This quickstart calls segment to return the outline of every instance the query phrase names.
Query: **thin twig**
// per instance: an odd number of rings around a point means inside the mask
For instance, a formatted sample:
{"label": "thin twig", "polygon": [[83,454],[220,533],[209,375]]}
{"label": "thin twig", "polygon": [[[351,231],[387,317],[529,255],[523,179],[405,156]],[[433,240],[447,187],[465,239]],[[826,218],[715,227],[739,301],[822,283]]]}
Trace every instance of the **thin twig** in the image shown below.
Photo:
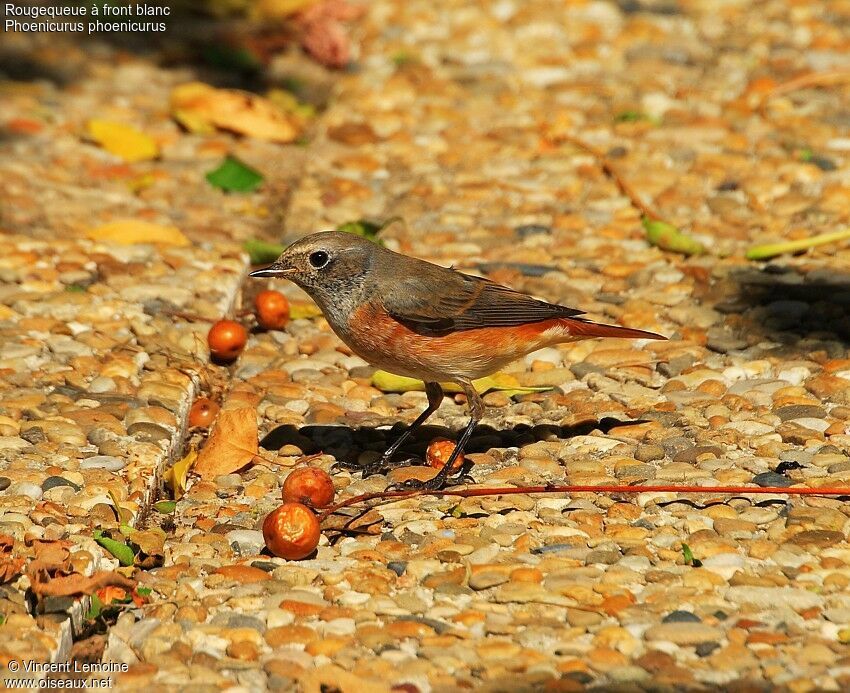
{"label": "thin twig", "polygon": [[838,69],[828,71],[808,73],[779,84],[768,92],[764,98],[764,100],[780,95],[801,89],[816,86],[830,86],[846,81],[850,81],[850,70],[846,69]]}
{"label": "thin twig", "polygon": [[330,506],[318,518],[323,521],[332,514],[344,508],[372,500],[400,500],[420,496],[444,497],[448,496],[465,498],[469,497],[530,494],[615,493],[623,494],[656,493],[676,493],[770,495],[827,496],[850,496],[850,488],[832,487],[772,487],[669,485],[650,486],[640,485],[545,485],[495,488],[491,487],[480,487],[440,490],[430,490],[426,489],[387,491],[362,494],[348,498]]}
{"label": "thin twig", "polygon": [[645,203],[633,188],[617,170],[605,153],[579,138],[568,134],[558,134],[554,139],[559,142],[567,142],[586,152],[595,158],[605,174],[613,180],[619,189],[630,201],[633,206],[645,216],[651,219],[658,220],[664,219],[660,213],[650,204]]}
{"label": "thin twig", "polygon": [[836,69],[819,72],[812,72],[804,74],[777,85],[762,97],[756,109],[762,116],[766,117],[766,107],[769,100],[777,96],[785,94],[801,89],[818,86],[831,86],[846,81],[850,81],[850,70],[844,69]]}

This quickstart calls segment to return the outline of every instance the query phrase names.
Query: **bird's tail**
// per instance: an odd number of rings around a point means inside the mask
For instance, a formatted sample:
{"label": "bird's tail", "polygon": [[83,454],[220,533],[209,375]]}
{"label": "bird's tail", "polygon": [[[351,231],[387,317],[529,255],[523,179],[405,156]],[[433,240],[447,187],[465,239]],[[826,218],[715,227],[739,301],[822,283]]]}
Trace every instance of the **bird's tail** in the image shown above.
{"label": "bird's tail", "polygon": [[562,318],[557,321],[569,330],[570,336],[623,338],[634,339],[645,339],[666,340],[667,337],[651,332],[638,329],[619,326],[595,323],[587,320],[568,318]]}

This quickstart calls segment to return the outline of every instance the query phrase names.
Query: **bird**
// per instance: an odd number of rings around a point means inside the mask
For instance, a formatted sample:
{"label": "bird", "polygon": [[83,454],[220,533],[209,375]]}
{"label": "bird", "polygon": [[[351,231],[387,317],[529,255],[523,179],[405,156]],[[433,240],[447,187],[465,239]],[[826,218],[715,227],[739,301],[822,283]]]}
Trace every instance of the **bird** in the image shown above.
{"label": "bird", "polygon": [[455,382],[466,396],[470,417],[444,467],[428,481],[408,480],[406,487],[440,489],[453,480],[448,477],[486,409],[472,381],[494,373],[515,360],[543,347],[595,337],[614,337],[636,339],[667,339],[662,335],[638,329],[597,323],[583,317],[581,310],[543,301],[492,281],[392,251],[364,237],[334,230],[309,234],[289,245],[272,265],[250,272],[251,277],[288,279],[305,291],[317,303],[333,331],[355,354],[377,368],[424,381],[428,406],[385,452],[373,470],[392,465],[393,457],[408,439],[439,407],[445,394],[440,383]]}

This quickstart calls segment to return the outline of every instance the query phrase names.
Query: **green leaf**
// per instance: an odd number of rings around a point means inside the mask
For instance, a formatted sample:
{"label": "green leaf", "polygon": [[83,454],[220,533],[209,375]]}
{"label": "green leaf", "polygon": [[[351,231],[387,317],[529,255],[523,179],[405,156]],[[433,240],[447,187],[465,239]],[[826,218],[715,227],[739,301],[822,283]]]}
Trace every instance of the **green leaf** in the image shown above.
{"label": "green leaf", "polygon": [[103,604],[97,594],[92,594],[90,598],[90,605],[85,615],[86,620],[94,620],[99,617],[103,609]]}
{"label": "green leaf", "polygon": [[228,155],[218,168],[205,174],[207,181],[214,186],[229,192],[250,192],[256,189],[264,180],[262,174],[232,156]]}
{"label": "green leaf", "polygon": [[705,253],[705,247],[698,241],[683,233],[676,227],[664,221],[644,217],[641,222],[646,232],[647,241],[663,250],[690,255]]}
{"label": "green leaf", "polygon": [[635,122],[645,120],[649,120],[649,116],[643,112],[635,110],[627,110],[619,113],[614,118],[615,122]]}
{"label": "green leaf", "polygon": [[799,160],[803,162],[811,162],[814,156],[812,149],[808,148],[804,148],[799,153]]}
{"label": "green leaf", "polygon": [[152,592],[152,588],[146,587],[136,587],[136,593],[140,596],[145,597],[149,597]]}
{"label": "green leaf", "polygon": [[96,542],[112,554],[119,562],[123,566],[132,566],[134,563],[134,554],[131,548],[125,543],[113,539],[104,535],[100,530],[96,530],[93,536]]}
{"label": "green leaf", "polygon": [[366,238],[380,245],[385,245],[378,236],[381,231],[397,221],[401,221],[401,217],[392,217],[382,222],[375,222],[364,219],[346,222],[337,227],[336,231],[348,233]]}
{"label": "green leaf", "polygon": [[694,567],[701,567],[702,565],[701,561],[695,558],[691,549],[687,544],[683,543],[682,546],[682,550],[684,561],[687,565],[690,565]]}
{"label": "green leaf", "polygon": [[87,288],[78,284],[70,284],[64,289],[68,292],[79,293],[83,293],[87,291]]}
{"label": "green leaf", "polygon": [[407,65],[416,64],[420,62],[419,57],[404,50],[399,50],[391,56],[391,60],[396,68],[401,68]]}
{"label": "green leaf", "polygon": [[845,229],[840,231],[823,234],[800,240],[753,246],[746,253],[746,258],[750,260],[765,260],[779,255],[800,252],[821,245],[850,239],[850,229]]}
{"label": "green leaf", "polygon": [[163,514],[170,514],[174,512],[177,504],[176,501],[170,500],[164,500],[156,503],[153,506],[156,511]]}
{"label": "green leaf", "polygon": [[243,243],[243,248],[249,255],[251,264],[257,265],[262,264],[266,264],[274,261],[282,254],[285,249],[283,245],[255,239],[249,239]]}

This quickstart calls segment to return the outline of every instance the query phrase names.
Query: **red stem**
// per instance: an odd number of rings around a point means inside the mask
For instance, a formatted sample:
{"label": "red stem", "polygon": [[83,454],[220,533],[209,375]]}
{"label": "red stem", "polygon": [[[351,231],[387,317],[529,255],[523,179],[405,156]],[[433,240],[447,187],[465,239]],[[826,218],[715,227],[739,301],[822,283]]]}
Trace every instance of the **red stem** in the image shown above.
{"label": "red stem", "polygon": [[792,495],[835,496],[846,495],[850,496],[850,488],[830,487],[813,488],[809,487],[771,487],[668,485],[653,486],[637,485],[547,485],[495,488],[468,488],[453,490],[405,490],[368,493],[348,498],[326,508],[319,518],[321,522],[339,510],[363,502],[376,499],[404,499],[417,496],[454,497],[473,497],[495,495],[533,494],[599,492],[635,494],[649,492],[667,492],[711,494]]}

